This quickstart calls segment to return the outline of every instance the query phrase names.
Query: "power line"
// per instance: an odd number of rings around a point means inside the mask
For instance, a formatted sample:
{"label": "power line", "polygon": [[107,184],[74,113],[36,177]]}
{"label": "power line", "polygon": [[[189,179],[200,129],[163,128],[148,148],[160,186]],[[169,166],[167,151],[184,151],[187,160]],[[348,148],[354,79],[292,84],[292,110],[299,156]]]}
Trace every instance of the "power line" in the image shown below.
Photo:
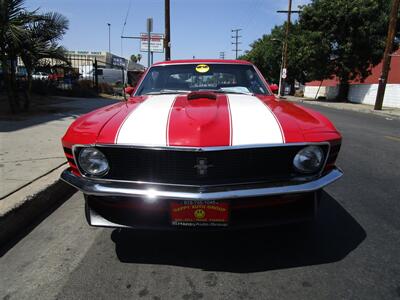
{"label": "power line", "polygon": [[121,33],[121,58],[123,55],[123,41],[122,37],[124,34],[125,27],[126,25],[130,10],[132,2],[132,0],[130,0],[127,11],[123,25],[123,27]]}
{"label": "power line", "polygon": [[235,52],[235,57],[237,60],[238,56],[238,52],[241,51],[238,47],[241,42],[239,42],[239,38],[243,37],[241,36],[239,36],[239,31],[243,30],[241,29],[233,29],[230,31],[235,33],[235,35],[230,37],[234,39],[234,42],[231,42],[231,44],[235,45],[235,49],[231,50]]}
{"label": "power line", "polygon": [[127,11],[123,25],[122,32],[121,31],[121,36],[123,36],[125,27],[126,25],[130,10],[132,2],[132,0],[130,0]]}

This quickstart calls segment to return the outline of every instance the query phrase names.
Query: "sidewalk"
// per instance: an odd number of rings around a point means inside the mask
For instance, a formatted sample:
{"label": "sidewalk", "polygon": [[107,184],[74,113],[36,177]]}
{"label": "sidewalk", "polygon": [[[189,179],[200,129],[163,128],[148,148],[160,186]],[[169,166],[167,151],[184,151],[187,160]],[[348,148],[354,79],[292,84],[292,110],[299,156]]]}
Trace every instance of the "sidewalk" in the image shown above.
{"label": "sidewalk", "polygon": [[117,100],[101,98],[80,98],[54,97],[39,103],[31,113],[14,116],[0,115],[0,244],[2,239],[7,239],[21,227],[25,226],[35,215],[40,215],[45,208],[50,206],[72,190],[58,180],[61,172],[66,166],[66,161],[61,144],[61,138],[69,126],[78,116],[98,108],[117,102]]}
{"label": "sidewalk", "polygon": [[68,98],[59,97],[52,99],[52,103],[46,106],[44,112],[29,116],[23,117],[16,116],[7,120],[0,119],[0,176],[1,180],[0,195],[0,201],[6,196],[47,173],[55,169],[66,162],[60,140],[68,127],[77,117],[82,114],[103,106],[114,103],[114,100],[99,98]]}
{"label": "sidewalk", "polygon": [[290,96],[285,96],[285,99],[288,101],[304,103],[328,107],[336,109],[347,110],[355,111],[365,113],[370,113],[383,116],[383,117],[396,118],[400,118],[400,108],[389,108],[385,107],[380,111],[376,111],[372,105],[361,104],[346,102],[335,102],[326,100],[324,101],[307,98]]}

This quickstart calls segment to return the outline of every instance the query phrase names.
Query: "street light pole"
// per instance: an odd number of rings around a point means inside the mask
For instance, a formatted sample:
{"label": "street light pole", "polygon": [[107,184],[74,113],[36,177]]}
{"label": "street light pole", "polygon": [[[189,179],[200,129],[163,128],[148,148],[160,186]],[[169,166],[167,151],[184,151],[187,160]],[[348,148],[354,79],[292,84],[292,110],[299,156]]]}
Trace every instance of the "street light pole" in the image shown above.
{"label": "street light pole", "polygon": [[[285,84],[287,71],[287,65],[288,45],[288,40],[290,27],[291,19],[291,15],[292,9],[291,11],[292,4],[292,0],[289,0],[288,8],[287,19],[286,29],[284,46],[283,57],[283,65],[281,77],[282,86],[281,89],[281,91],[283,87],[283,91],[279,92],[282,93],[284,95]],[[285,78],[282,78],[284,74],[283,74],[285,71]]]}
{"label": "street light pole", "polygon": [[109,53],[111,53],[111,49],[110,36],[110,30],[111,24],[109,23],[107,23],[108,27],[108,47]]}
{"label": "street light pole", "polygon": [[278,97],[281,98],[282,96],[281,90],[282,86],[282,76],[283,64],[284,56],[283,41],[279,39],[274,38],[270,40],[272,41],[281,43],[282,48],[281,53],[282,53],[281,58],[280,73],[279,84],[278,93]]}
{"label": "street light pole", "polygon": [[283,10],[279,10],[276,12],[281,13],[287,13],[287,22],[286,26],[285,39],[283,51],[283,66],[281,74],[282,88],[284,89],[285,84],[285,80],[287,76],[287,71],[288,63],[287,65],[288,57],[288,41],[290,28],[291,22],[291,14],[294,13],[299,13],[302,11],[300,10],[292,10],[292,0],[289,0],[288,6],[288,10],[287,11]]}

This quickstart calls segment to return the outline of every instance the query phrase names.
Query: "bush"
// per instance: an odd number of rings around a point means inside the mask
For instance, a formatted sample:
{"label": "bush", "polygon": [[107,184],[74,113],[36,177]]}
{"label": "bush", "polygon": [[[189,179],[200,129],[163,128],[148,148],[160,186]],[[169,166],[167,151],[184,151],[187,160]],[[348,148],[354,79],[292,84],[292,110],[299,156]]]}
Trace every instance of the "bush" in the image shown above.
{"label": "bush", "polygon": [[99,83],[99,93],[103,93],[112,95],[113,93],[114,95],[114,90],[112,86],[108,83],[104,82],[103,83]]}
{"label": "bush", "polygon": [[[95,89],[91,80],[81,80],[73,82],[54,81],[44,80],[32,80],[32,92],[39,95],[56,95],[60,96],[83,97],[96,97],[97,93]],[[112,94],[112,87],[111,92]]]}
{"label": "bush", "polygon": [[39,95],[45,95],[52,94],[56,93],[56,87],[54,83],[54,82],[46,80],[32,80],[32,92]]}
{"label": "bush", "polygon": [[304,91],[302,90],[296,90],[294,96],[297,97],[304,97]]}
{"label": "bush", "polygon": [[93,97],[97,96],[97,94],[93,86],[93,82],[90,80],[78,80],[80,81],[75,81],[72,85],[71,89],[66,89],[65,91],[67,96],[86,97]]}

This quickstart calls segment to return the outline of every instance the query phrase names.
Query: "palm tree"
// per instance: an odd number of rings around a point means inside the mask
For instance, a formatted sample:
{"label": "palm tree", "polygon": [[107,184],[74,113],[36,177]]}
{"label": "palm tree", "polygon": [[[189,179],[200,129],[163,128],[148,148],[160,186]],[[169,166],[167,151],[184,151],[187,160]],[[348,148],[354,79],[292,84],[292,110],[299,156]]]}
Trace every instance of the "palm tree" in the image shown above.
{"label": "palm tree", "polygon": [[19,103],[18,96],[16,92],[17,89],[15,75],[15,70],[16,60],[21,43],[27,36],[28,34],[26,26],[33,14],[26,11],[23,6],[24,0],[0,0],[0,59],[3,71],[3,75],[10,105],[11,111],[14,113],[19,111]]}
{"label": "palm tree", "polygon": [[17,57],[20,56],[24,63],[28,73],[28,93],[24,106],[25,110],[29,108],[32,73],[34,69],[39,63],[41,59],[48,58],[54,58],[66,61],[63,47],[58,46],[58,42],[61,38],[68,28],[68,20],[60,14],[56,13],[51,13],[39,14],[36,10],[32,12],[28,11],[23,7],[25,0],[0,0],[0,60],[2,65],[3,73],[11,111],[14,113],[20,111],[19,97],[18,99],[15,69]]}
{"label": "palm tree", "polygon": [[139,60],[138,59],[136,55],[132,54],[130,58],[131,61],[135,63]]}
{"label": "palm tree", "polygon": [[22,60],[26,68],[28,76],[28,87],[24,105],[24,109],[28,111],[30,104],[30,99],[32,84],[32,75],[35,68],[40,64],[41,60],[48,59],[56,59],[68,63],[65,54],[66,52],[64,47],[58,45],[57,42],[63,35],[66,31],[68,27],[68,20],[63,15],[56,13],[47,13],[37,17],[28,24],[28,37],[22,43],[20,54]]}

